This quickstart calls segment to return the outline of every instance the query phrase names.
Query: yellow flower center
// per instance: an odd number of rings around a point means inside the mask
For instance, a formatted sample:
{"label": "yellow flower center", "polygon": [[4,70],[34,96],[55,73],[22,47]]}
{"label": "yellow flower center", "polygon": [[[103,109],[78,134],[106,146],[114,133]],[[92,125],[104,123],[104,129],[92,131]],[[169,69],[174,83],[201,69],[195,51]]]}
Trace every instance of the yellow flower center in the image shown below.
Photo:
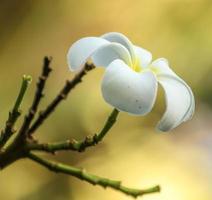
{"label": "yellow flower center", "polygon": [[156,75],[160,72],[160,70],[152,65],[151,64],[147,67],[144,68],[144,66],[143,68],[140,61],[137,57],[135,61],[132,65],[132,69],[136,72],[139,72],[150,71]]}
{"label": "yellow flower center", "polygon": [[142,67],[139,59],[137,58],[133,64],[132,67],[133,70],[137,72],[141,72],[143,68]]}

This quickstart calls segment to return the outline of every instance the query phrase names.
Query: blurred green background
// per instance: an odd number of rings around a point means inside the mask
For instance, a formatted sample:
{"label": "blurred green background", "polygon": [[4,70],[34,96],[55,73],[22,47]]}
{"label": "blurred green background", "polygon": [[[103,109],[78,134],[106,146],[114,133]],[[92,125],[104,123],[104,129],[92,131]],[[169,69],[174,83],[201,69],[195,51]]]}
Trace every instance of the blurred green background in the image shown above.
{"label": "blurred green background", "polygon": [[[18,91],[21,80],[22,74],[32,74],[33,80],[22,107],[25,112],[33,97],[36,81],[41,69],[42,60],[45,55],[53,56],[52,66],[54,70],[47,85],[46,96],[42,102],[41,109],[51,100],[63,85],[66,79],[73,77],[73,73],[69,72],[66,62],[66,54],[70,45],[79,38],[86,36],[97,36],[107,32],[116,31],[125,34],[135,43],[151,51],[154,58],[163,57],[168,58],[173,69],[192,87],[196,100],[196,111],[193,119],[168,134],[158,133],[154,128],[164,111],[164,99],[161,91],[154,110],[147,117],[133,117],[121,112],[118,122],[100,145],[82,154],[70,152],[60,152],[55,158],[66,163],[85,168],[92,173],[120,180],[128,186],[143,188],[157,184],[161,185],[162,189],[161,193],[145,196],[143,200],[212,200],[212,194],[212,132],[212,80],[211,76],[212,70],[212,0],[123,0],[109,1],[93,0],[65,0],[61,1],[53,0],[0,0],[0,125],[3,126]],[[60,200],[114,200],[121,199],[126,200],[131,198],[110,189],[105,190],[99,187],[95,187],[71,177],[52,173],[32,162],[27,160],[21,160],[0,173],[0,200],[41,200],[45,199]],[[104,69],[95,69],[85,77],[83,83],[79,85],[46,122],[38,132],[37,137],[42,141],[55,141],[70,138],[82,139],[87,135],[99,131],[112,108],[103,101],[100,90],[100,84]]]}

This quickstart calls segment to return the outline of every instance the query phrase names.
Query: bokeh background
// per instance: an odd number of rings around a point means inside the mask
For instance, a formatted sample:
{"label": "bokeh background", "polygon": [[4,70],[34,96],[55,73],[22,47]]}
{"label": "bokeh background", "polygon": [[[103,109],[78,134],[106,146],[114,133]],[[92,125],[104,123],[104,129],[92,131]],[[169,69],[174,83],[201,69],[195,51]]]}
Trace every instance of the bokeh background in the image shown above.
{"label": "bokeh background", "polygon": [[[177,128],[170,133],[158,133],[154,128],[164,111],[164,105],[163,90],[159,92],[159,97],[153,111],[147,117],[133,117],[121,112],[118,122],[101,144],[81,154],[70,152],[60,152],[54,159],[76,166],[85,168],[90,172],[110,178],[122,180],[124,184],[132,187],[145,188],[159,183],[162,188],[161,193],[146,196],[140,199],[149,200],[212,200],[212,109],[212,50],[212,0],[206,0],[110,0],[106,1],[98,0],[65,0],[61,1],[53,0],[0,0],[0,125],[3,126],[18,91],[22,74],[32,74],[33,80],[22,107],[25,112],[32,99],[37,77],[41,70],[42,59],[46,54],[53,57],[52,66],[54,70],[47,85],[46,96],[42,102],[41,109],[53,98],[63,85],[66,79],[73,77],[73,73],[69,72],[66,62],[66,54],[69,47],[76,40],[84,36],[97,36],[107,32],[115,31],[124,33],[135,43],[151,51],[154,58],[163,57],[168,58],[173,69],[192,87],[196,100],[196,111],[193,119]],[[0,173],[0,200],[41,200],[45,199],[60,200],[110,200],[120,199],[127,200],[131,198],[110,189],[105,190],[99,187],[95,187],[71,177],[52,173],[38,165],[27,160],[21,160]],[[85,77],[83,83],[79,85],[46,122],[38,132],[37,137],[41,141],[56,141],[71,138],[81,139],[100,130],[112,108],[103,101],[100,90],[100,84],[104,69],[95,69]]]}

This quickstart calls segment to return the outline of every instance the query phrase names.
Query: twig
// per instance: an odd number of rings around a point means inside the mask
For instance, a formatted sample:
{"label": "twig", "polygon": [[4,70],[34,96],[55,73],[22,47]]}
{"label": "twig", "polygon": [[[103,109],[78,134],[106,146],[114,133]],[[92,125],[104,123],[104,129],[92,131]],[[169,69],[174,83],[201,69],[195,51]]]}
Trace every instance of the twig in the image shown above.
{"label": "twig", "polygon": [[82,141],[70,140],[64,142],[50,143],[37,143],[33,140],[29,139],[32,135],[56,108],[62,100],[66,98],[70,92],[77,84],[81,82],[82,78],[86,73],[88,71],[94,68],[94,64],[86,64],[82,70],[78,73],[75,76],[72,80],[66,82],[66,84],[55,98],[47,107],[44,111],[40,112],[38,117],[32,125],[32,121],[38,109],[39,104],[43,96],[43,92],[48,76],[51,71],[50,64],[51,59],[44,57],[44,64],[42,73],[37,84],[37,90],[32,104],[16,137],[7,145],[5,145],[14,131],[14,125],[20,114],[20,106],[29,83],[32,77],[24,76],[22,86],[14,107],[11,111],[5,127],[0,137],[0,170],[1,170],[18,160],[24,158],[28,158],[52,171],[70,175],[91,184],[101,186],[105,188],[109,187],[135,198],[143,195],[161,191],[160,188],[161,187],[157,186],[142,190],[138,189],[130,188],[123,186],[120,181],[112,180],[94,175],[86,172],[84,169],[77,168],[60,163],[44,159],[31,152],[33,150],[39,150],[53,153],[60,150],[72,150],[80,152],[84,151],[88,147],[98,144],[105,136],[115,123],[118,116],[119,110],[114,109],[100,132],[90,137],[86,137],[86,139]]}
{"label": "twig", "polygon": [[90,64],[86,63],[83,69],[78,73],[75,76],[72,80],[66,82],[66,83],[62,89],[52,102],[49,104],[45,110],[41,111],[38,117],[34,123],[31,127],[28,132],[28,134],[33,134],[38,127],[42,124],[44,120],[48,118],[49,115],[53,112],[60,102],[66,98],[71,90],[79,83],[82,81],[82,77],[87,74],[85,73],[91,70],[95,67],[93,64]]}
{"label": "twig", "polygon": [[31,81],[31,77],[29,76],[24,75],[22,81],[21,90],[20,88],[19,94],[17,98],[13,108],[11,112],[9,112],[9,116],[5,126],[4,130],[2,130],[0,138],[0,148],[4,146],[9,139],[16,131],[14,128],[16,122],[18,118],[21,114],[20,107],[27,89]]}
{"label": "twig", "polygon": [[34,154],[30,153],[29,152],[28,156],[30,159],[36,162],[54,172],[66,174],[73,176],[81,180],[83,180],[94,185],[98,185],[103,187],[104,188],[110,187],[111,188],[119,191],[127,195],[129,195],[135,198],[139,196],[144,196],[142,195],[158,192],[160,191],[160,187],[158,185],[150,188],[148,189],[142,189],[144,190],[139,189],[129,188],[122,185],[120,181],[112,180],[105,178],[104,178],[88,173],[83,169],[81,169],[59,163],[52,161],[44,159]]}
{"label": "twig", "polygon": [[20,135],[27,134],[27,131],[37,111],[37,109],[42,97],[44,96],[43,94],[43,90],[45,86],[46,82],[47,79],[49,75],[52,70],[50,67],[51,58],[45,57],[44,58],[43,63],[43,67],[41,75],[37,84],[37,88],[32,105],[31,106],[28,113],[25,117],[24,123],[23,124],[20,130]]}
{"label": "twig", "polygon": [[116,121],[119,111],[115,109],[114,109],[108,118],[104,126],[101,131],[97,134],[96,134],[91,137],[86,137],[84,141],[68,140],[63,142],[49,143],[29,143],[27,147],[27,149],[32,150],[39,150],[54,153],[55,151],[64,150],[71,150],[80,152],[84,151],[87,147],[93,146],[99,143],[104,137],[107,133],[112,127]]}

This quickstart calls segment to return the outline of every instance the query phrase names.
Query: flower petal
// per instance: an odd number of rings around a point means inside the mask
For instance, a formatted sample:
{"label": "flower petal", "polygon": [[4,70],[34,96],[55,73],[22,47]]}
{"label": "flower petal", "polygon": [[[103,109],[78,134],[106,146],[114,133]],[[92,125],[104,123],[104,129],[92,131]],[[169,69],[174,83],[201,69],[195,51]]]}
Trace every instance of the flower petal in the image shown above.
{"label": "flower petal", "polygon": [[159,75],[158,80],[159,78],[159,82],[162,86],[165,92],[166,104],[166,110],[160,122],[158,123],[157,128],[162,131],[168,131],[176,127],[183,122],[186,121],[192,117],[194,110],[194,98],[191,90],[187,84],[185,82],[178,78],[174,76],[168,75]]}
{"label": "flower petal", "polygon": [[[161,84],[165,91],[166,95],[166,99],[167,109],[164,115],[158,125],[158,128],[165,131],[165,129],[169,130],[177,126],[181,123],[191,119],[194,113],[195,107],[195,103],[194,96],[191,89],[186,83],[186,82],[179,77],[175,72],[173,72],[169,65],[168,61],[164,58],[160,58],[152,62],[152,63],[150,68],[154,70],[157,75],[160,84]],[[171,112],[175,113],[178,109],[179,112],[175,118],[171,119],[170,115],[171,116],[172,116]],[[168,120],[170,122],[167,122],[167,128],[165,128],[166,125],[162,125]],[[169,120],[165,118],[170,118]]]}
{"label": "flower petal", "polygon": [[131,56],[133,62],[135,61],[136,57],[135,58],[135,53],[133,45],[129,39],[124,35],[120,33],[114,32],[109,32],[111,33],[107,33],[101,36],[103,38],[111,42],[115,42],[120,44],[126,47],[128,50]]}
{"label": "flower petal", "polygon": [[135,52],[136,54],[136,58],[140,60],[139,61],[141,65],[141,67],[145,67],[144,68],[148,66],[150,63],[152,59],[152,54],[148,51],[140,47],[134,45]]}
{"label": "flower petal", "polygon": [[163,74],[169,75],[173,75],[178,77],[175,72],[173,72],[171,68],[169,66],[168,60],[164,58],[161,58],[157,59],[151,63],[150,68],[158,75],[165,75]]}
{"label": "flower petal", "polygon": [[70,48],[67,55],[68,63],[70,70],[73,71],[78,70],[85,64],[88,59],[97,49],[106,44],[107,44],[111,43],[102,38],[94,37],[85,37],[75,42]]}
{"label": "flower petal", "polygon": [[104,75],[102,83],[102,93],[105,101],[119,110],[127,112],[131,114],[138,115],[144,115],[151,111],[155,101],[157,92],[157,81],[155,75],[149,71],[141,73],[138,73],[134,71],[121,60],[117,59],[110,64],[106,69],[105,75]]}
{"label": "flower petal", "polygon": [[110,43],[103,46],[102,46],[96,50],[93,54],[91,58],[93,62],[96,66],[102,66],[106,67],[113,61],[117,59],[121,59],[122,60],[127,64],[131,66],[132,64],[131,57],[127,49],[122,45],[118,43]]}

